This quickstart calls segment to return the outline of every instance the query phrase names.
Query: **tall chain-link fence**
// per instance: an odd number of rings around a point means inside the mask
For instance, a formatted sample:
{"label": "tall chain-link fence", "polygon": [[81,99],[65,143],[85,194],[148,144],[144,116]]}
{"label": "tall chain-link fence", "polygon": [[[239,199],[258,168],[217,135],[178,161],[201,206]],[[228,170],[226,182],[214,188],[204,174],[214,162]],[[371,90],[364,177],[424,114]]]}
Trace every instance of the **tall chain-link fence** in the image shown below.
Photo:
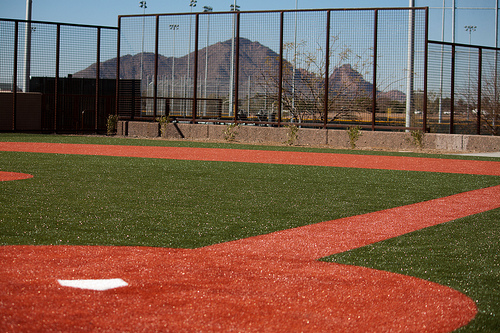
{"label": "tall chain-link fence", "polygon": [[499,49],[484,47],[429,41],[429,70],[427,99],[428,103],[427,121],[431,131],[441,133],[474,134],[481,134],[500,135],[499,84],[498,74],[499,62]]}
{"label": "tall chain-link fence", "polygon": [[235,122],[279,126],[293,124],[314,127],[343,127],[356,125],[367,128],[420,129],[425,128],[424,107],[421,97],[425,87],[427,8],[399,9],[308,10],[261,12],[237,12],[120,16],[120,78],[127,80],[140,80],[140,98],[134,90],[135,103],[119,103],[119,115],[127,119],[145,119],[166,116],[179,121],[204,122]]}
{"label": "tall chain-link fence", "polygon": [[218,12],[120,16],[118,28],[18,20],[0,19],[0,131],[34,130],[64,132],[104,132],[108,115],[117,114],[121,119],[154,121],[163,116],[172,120],[199,123],[237,123],[266,126],[295,125],[305,127],[330,128],[359,126],[370,130],[420,130],[441,133],[499,134],[498,48],[429,41],[429,10],[425,8],[382,8],[373,9],[272,11],[268,12]]}
{"label": "tall chain-link fence", "polygon": [[118,31],[118,28],[44,22],[0,19],[0,99],[0,130],[67,131],[99,132],[106,131],[107,115],[115,113],[116,89],[116,60],[114,68],[103,68],[103,64],[110,59],[116,59]]}

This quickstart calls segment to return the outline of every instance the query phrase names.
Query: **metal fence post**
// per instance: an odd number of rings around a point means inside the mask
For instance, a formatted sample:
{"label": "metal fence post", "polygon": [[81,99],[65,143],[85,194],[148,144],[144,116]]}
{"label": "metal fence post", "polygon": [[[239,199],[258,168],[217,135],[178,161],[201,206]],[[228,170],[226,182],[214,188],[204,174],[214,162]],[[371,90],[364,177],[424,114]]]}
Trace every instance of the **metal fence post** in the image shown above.
{"label": "metal fence post", "polygon": [[428,20],[429,16],[428,7],[425,10],[425,26],[424,57],[424,83],[423,81],[424,89],[423,97],[422,124],[422,131],[424,134],[427,130],[427,114],[428,100],[427,96],[428,90],[428,31]]}
{"label": "metal fence post", "polygon": [[98,28],[97,29],[97,52],[96,56],[97,60],[96,61],[96,79],[95,100],[95,112],[94,110],[95,116],[95,129],[96,133],[98,129],[99,101],[100,96],[99,92],[100,68],[100,49],[101,45],[100,41],[101,37],[101,31],[100,27]]}
{"label": "metal fence post", "polygon": [[159,15],[156,15],[155,30],[155,48],[154,69],[154,83],[153,90],[154,88],[153,95],[153,118],[156,119],[157,115],[157,104],[158,72],[158,67],[159,37]]}
{"label": "metal fence post", "polygon": [[235,122],[237,122],[238,111],[239,99],[239,61],[240,57],[239,52],[239,45],[240,39],[239,41],[240,31],[240,13],[238,10],[236,13],[236,23],[235,44],[235,48],[234,81],[234,87],[233,94],[234,92],[233,103],[233,117]]}
{"label": "metal fence post", "polygon": [[18,56],[18,21],[15,21],[14,51],[13,68],[13,85],[12,90],[13,94],[12,113],[12,130],[15,131],[16,129],[17,104],[17,78]]}
{"label": "metal fence post", "polygon": [[330,41],[330,33],[331,15],[331,11],[327,11],[327,15],[326,40],[325,63],[325,81],[324,88],[325,86],[324,97],[324,115],[323,128],[326,129],[328,121],[328,114],[329,92],[329,75]]}
{"label": "metal fence post", "polygon": [[[199,12],[195,16],[195,24],[194,53],[194,62],[193,77],[194,75],[193,82],[192,90],[193,95],[192,108],[192,123],[195,124],[197,115],[197,98],[198,76],[198,66],[199,40],[198,42],[199,34]],[[205,67],[205,71],[207,70]]]}
{"label": "metal fence post", "polygon": [[282,115],[281,109],[282,111],[282,97],[283,69],[283,60],[284,26],[284,13],[285,12],[281,11],[280,16],[280,36],[279,55],[278,84],[278,94],[277,98],[278,116],[278,127],[282,126],[281,125]]}
{"label": "metal fence post", "polygon": [[477,99],[478,97],[477,106],[477,135],[481,135],[481,110],[482,86],[482,48],[479,48],[478,51],[478,84],[477,82],[478,87],[477,88],[478,92]]}
{"label": "metal fence post", "polygon": [[[115,116],[118,116],[119,112],[119,95],[120,67],[120,39],[121,29],[120,31],[121,23],[121,17],[118,17],[118,21],[117,42],[117,46],[116,67],[116,74],[115,95]],[[132,116],[133,118],[133,113]]]}
{"label": "metal fence post", "polygon": [[455,44],[452,44],[451,61],[451,79],[450,88],[451,92],[450,101],[450,123],[449,134],[454,134],[454,122],[455,96]]}
{"label": "metal fence post", "polygon": [[60,62],[60,28],[61,28],[60,24],[57,24],[56,45],[56,59],[55,80],[54,105],[54,132],[57,132],[57,125],[58,105],[58,101],[59,97],[58,90],[59,72]]}
{"label": "metal fence post", "polygon": [[377,91],[377,57],[378,51],[377,53],[378,35],[378,9],[374,9],[374,44],[373,48],[374,52],[373,65],[372,99],[372,109],[371,130],[374,131],[375,129],[376,112],[377,102],[377,97],[376,99]]}
{"label": "metal fence post", "polygon": [[[405,126],[407,129],[412,126],[412,118],[416,118],[411,114],[414,113],[414,86],[415,54],[415,11],[411,7],[409,12],[408,33],[407,60],[407,66],[406,89],[406,105]],[[414,1],[412,0],[410,2],[410,7],[414,6]]]}

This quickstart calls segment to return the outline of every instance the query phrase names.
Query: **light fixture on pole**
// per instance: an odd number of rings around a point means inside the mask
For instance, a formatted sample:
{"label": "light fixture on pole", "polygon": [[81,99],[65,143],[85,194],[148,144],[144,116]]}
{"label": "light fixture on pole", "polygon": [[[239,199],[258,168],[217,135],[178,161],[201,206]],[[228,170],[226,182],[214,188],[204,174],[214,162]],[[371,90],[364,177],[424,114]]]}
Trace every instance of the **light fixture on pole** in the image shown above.
{"label": "light fixture on pole", "polygon": [[471,45],[471,36],[472,32],[475,32],[477,28],[477,26],[464,26],[466,32],[469,32],[469,45]]}
{"label": "light fixture on pole", "polygon": [[173,31],[173,46],[172,65],[172,69],[171,88],[171,97],[174,97],[174,87],[175,63],[175,31],[179,29],[179,25],[177,24],[170,24],[169,27],[169,29]]}
{"label": "light fixture on pole", "polygon": [[[467,119],[469,119],[470,107],[470,87],[471,83],[470,74],[470,58],[471,48],[469,47],[468,64],[468,86],[467,105]],[[471,43],[471,38],[472,32],[476,32],[477,26],[473,26],[469,25],[470,26],[464,26],[465,31],[469,33],[469,45],[470,47]]]}
{"label": "light fixture on pole", "polygon": [[[208,63],[208,55],[209,37],[210,19],[210,15],[211,14],[207,15],[207,35],[205,53],[206,54],[205,61],[204,85],[204,91],[203,98],[205,98],[204,109],[203,115],[206,116],[207,108],[207,100],[206,102],[207,94],[207,83]],[[209,6],[205,6],[202,8],[204,8],[203,12],[212,12],[213,8]]]}

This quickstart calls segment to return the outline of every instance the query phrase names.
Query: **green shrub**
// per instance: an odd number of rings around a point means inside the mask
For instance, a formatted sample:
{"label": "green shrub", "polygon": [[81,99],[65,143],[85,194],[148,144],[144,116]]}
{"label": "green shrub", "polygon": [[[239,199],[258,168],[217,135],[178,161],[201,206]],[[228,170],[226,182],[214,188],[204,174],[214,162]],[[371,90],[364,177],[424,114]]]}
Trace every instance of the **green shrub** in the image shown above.
{"label": "green shrub", "polygon": [[298,132],[299,128],[297,126],[293,125],[289,125],[285,127],[288,128],[287,139],[284,143],[288,145],[294,145],[296,141],[298,138]]}
{"label": "green shrub", "polygon": [[107,119],[107,135],[111,135],[116,134],[117,128],[118,116],[113,114],[110,114]]}
{"label": "green shrub", "polygon": [[349,127],[347,130],[348,132],[351,149],[355,149],[356,147],[356,143],[360,136],[362,135],[361,128],[360,126],[352,126],[354,127]]}
{"label": "green shrub", "polygon": [[237,131],[240,125],[236,123],[231,123],[233,124],[228,124],[225,131],[224,132],[224,139],[231,142],[235,140],[236,139]]}

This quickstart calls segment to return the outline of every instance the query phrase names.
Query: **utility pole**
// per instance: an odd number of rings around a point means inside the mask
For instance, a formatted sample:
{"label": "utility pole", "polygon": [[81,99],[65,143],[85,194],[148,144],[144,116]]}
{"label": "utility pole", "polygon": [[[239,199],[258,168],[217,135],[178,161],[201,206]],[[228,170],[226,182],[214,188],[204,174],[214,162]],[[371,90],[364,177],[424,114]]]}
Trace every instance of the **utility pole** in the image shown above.
{"label": "utility pole", "polygon": [[293,60],[292,81],[292,117],[291,122],[293,122],[294,118],[295,113],[296,115],[295,106],[295,78],[296,74],[297,46],[297,16],[298,4],[298,0],[295,1],[295,5],[294,22],[294,56]]}
{"label": "utility pole", "polygon": [[143,65],[144,45],[144,40],[145,20],[145,11],[147,7],[146,2],[147,1],[140,1],[139,4],[140,4],[140,8],[143,8],[143,15],[142,34],[142,48],[141,53],[140,70],[140,74],[141,86],[142,88],[143,70]]}
{"label": "utility pole", "polygon": [[170,24],[169,27],[169,29],[173,31],[173,49],[172,64],[171,83],[171,95],[172,99],[174,96],[175,98],[174,93],[175,71],[175,33],[179,28],[179,24]]}
{"label": "utility pole", "polygon": [[414,43],[415,21],[415,13],[413,8],[415,3],[415,0],[409,0],[409,11],[408,34],[408,45],[407,74],[406,97],[406,120],[405,125],[407,128],[412,126],[411,125],[412,101],[413,97],[414,73]]}
{"label": "utility pole", "polygon": [[[207,83],[208,63],[208,52],[209,42],[210,22],[210,14],[208,14],[207,17],[207,37],[206,41],[205,58],[205,62],[204,83],[204,89],[203,98],[205,98],[203,116],[206,116],[207,112],[207,99],[206,101],[207,95]],[[209,6],[204,6],[204,12],[212,12],[213,8]]]}
{"label": "utility pole", "polygon": [[231,51],[230,75],[230,82],[229,107],[229,116],[231,117],[233,116],[234,98],[234,69],[235,53],[234,48],[235,50],[236,26],[236,11],[238,11],[240,7],[236,5],[236,0],[234,0],[234,4],[231,4],[231,11],[235,12],[233,20],[232,44]]}
{"label": "utility pole", "polygon": [[[470,88],[471,84],[470,71],[470,64],[471,58],[470,54],[472,49],[469,47],[468,54],[468,84],[467,103],[467,111],[466,109],[467,114],[467,118],[469,121],[470,105]],[[464,26],[465,30],[465,31],[469,33],[469,46],[471,45],[471,38],[472,32],[476,32],[477,26]]]}
{"label": "utility pole", "polygon": [[[31,35],[32,31],[31,27],[32,13],[32,0],[26,0],[26,25],[25,40],[24,55],[25,71],[24,71],[23,90],[25,92],[29,92],[30,73],[31,53]],[[15,86],[14,89],[18,89]]]}
{"label": "utility pole", "polygon": [[[192,12],[194,7],[196,7],[197,1],[198,0],[190,0],[190,4],[189,5],[191,14],[189,18],[189,27],[188,48],[188,57],[187,72],[187,76],[185,82],[184,89],[184,93],[183,97],[185,98],[186,97],[187,89],[187,85],[191,86],[190,68],[190,64],[191,42],[192,20]],[[187,106],[187,101],[184,101],[184,111],[185,115],[187,115],[188,105]]]}

